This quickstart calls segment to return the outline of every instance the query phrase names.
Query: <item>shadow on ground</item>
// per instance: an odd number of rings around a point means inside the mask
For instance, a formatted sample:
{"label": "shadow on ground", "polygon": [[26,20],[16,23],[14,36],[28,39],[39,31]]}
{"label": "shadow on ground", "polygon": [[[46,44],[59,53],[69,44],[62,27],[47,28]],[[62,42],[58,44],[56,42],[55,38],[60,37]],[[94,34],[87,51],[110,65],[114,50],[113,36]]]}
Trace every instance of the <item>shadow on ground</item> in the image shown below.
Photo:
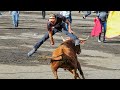
{"label": "shadow on ground", "polygon": [[104,43],[116,44],[114,43],[119,44],[120,44],[120,41],[107,41]]}
{"label": "shadow on ground", "polygon": [[22,28],[16,27],[18,28],[0,28],[1,29],[37,29],[35,28]]}

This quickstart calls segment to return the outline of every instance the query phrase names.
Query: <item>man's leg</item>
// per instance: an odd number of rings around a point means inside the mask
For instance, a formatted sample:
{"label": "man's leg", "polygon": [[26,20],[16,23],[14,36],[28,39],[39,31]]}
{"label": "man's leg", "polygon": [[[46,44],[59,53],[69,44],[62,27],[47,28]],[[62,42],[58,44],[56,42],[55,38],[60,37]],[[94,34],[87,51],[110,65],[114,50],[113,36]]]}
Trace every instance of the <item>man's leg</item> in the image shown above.
{"label": "man's leg", "polygon": [[80,41],[77,36],[71,33],[69,33],[65,26],[65,23],[62,23],[62,28],[63,26],[62,32],[71,38],[75,41],[75,45],[77,49],[77,54],[80,54],[81,50],[80,45]]}
{"label": "man's leg", "polygon": [[19,14],[16,14],[16,27],[18,27],[19,21]]}
{"label": "man's leg", "polygon": [[104,22],[103,25],[104,30],[103,41],[103,42],[107,41],[105,40],[106,30],[106,22]]}
{"label": "man's leg", "polygon": [[72,16],[71,11],[69,16],[70,20],[70,23],[72,23]]}
{"label": "man's leg", "polygon": [[13,15],[16,17],[14,17],[15,21],[15,27],[17,27],[17,18],[18,20],[17,14]]}
{"label": "man's leg", "polygon": [[101,37],[103,26],[103,24],[100,18],[99,21],[100,19],[101,28],[101,32],[98,37],[98,42],[103,42],[101,41]]}
{"label": "man's leg", "polygon": [[83,19],[87,19],[85,18],[91,14],[91,11],[84,11]]}
{"label": "man's leg", "polygon": [[[33,48],[28,54],[28,56],[32,56],[37,50],[49,37],[49,35],[47,31],[46,34],[41,38],[43,39],[41,39],[35,44]],[[59,31],[56,29],[53,30],[53,35]]]}
{"label": "man's leg", "polygon": [[79,40],[80,41],[77,36],[72,33],[69,33],[65,25],[65,23],[62,23],[62,28],[63,26],[62,32],[66,35],[73,39],[74,40]]}
{"label": "man's leg", "polygon": [[42,11],[42,15],[43,19],[45,19],[45,15],[46,15],[45,11]]}
{"label": "man's leg", "polygon": [[13,13],[12,18],[12,19],[14,27],[16,27],[15,22],[16,22],[15,19],[15,15]]}
{"label": "man's leg", "polygon": [[[72,23],[72,20],[70,16],[69,17],[65,17],[70,21],[68,22]],[[68,25],[69,24],[65,23],[66,28],[68,31]]]}
{"label": "man's leg", "polygon": [[[75,46],[76,46],[77,50],[79,50],[77,51],[77,54],[80,54],[81,51],[81,48],[80,48],[80,41],[77,36],[71,33],[69,33],[68,31],[66,31],[66,29],[65,30],[62,30],[62,32],[71,38],[75,41]],[[80,51],[78,52],[78,51]]]}
{"label": "man's leg", "polygon": [[73,39],[74,40],[78,39],[79,38],[75,35],[71,33],[69,33],[67,29],[62,29],[62,32],[66,35]]}
{"label": "man's leg", "polygon": [[101,33],[103,32],[101,32],[98,37],[98,42],[101,42]]}

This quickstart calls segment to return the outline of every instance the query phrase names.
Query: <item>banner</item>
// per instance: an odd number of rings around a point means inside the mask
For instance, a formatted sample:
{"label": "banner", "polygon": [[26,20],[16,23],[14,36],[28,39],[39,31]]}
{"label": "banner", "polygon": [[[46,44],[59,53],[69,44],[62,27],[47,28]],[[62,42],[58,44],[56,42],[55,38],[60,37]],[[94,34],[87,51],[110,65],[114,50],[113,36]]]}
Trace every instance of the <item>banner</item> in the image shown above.
{"label": "banner", "polygon": [[108,16],[107,23],[106,34],[106,38],[112,38],[116,37],[120,35],[120,11],[110,11]]}

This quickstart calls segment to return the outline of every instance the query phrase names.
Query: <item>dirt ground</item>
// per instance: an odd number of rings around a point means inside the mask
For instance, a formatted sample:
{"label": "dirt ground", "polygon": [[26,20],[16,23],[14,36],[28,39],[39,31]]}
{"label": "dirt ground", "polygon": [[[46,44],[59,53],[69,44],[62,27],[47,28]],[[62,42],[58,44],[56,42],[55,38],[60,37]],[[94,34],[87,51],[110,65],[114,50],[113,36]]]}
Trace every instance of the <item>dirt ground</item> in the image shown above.
{"label": "dirt ground", "polygon": [[[33,46],[47,31],[46,26],[46,22],[48,17],[50,13],[57,13],[60,11],[47,11],[46,19],[42,19],[41,12],[42,11],[20,11],[20,21],[19,26],[18,28],[14,28],[12,22],[11,16],[8,11],[4,11],[2,16],[0,16],[0,79],[52,79],[54,78],[49,65],[50,61],[51,60],[46,57],[51,56],[52,52],[62,41],[61,36],[66,37],[63,33],[58,33],[54,35],[55,41],[55,45],[53,46],[50,45],[49,39],[44,43],[32,57],[27,57],[27,53],[31,50]],[[105,43],[100,42],[102,43],[97,42],[97,38],[95,37],[90,37],[84,45],[81,45],[82,51],[82,52],[78,57],[80,63],[86,78],[87,79],[119,79],[120,77],[120,37],[118,37],[111,39],[105,39],[108,41]],[[85,19],[81,18],[83,13],[78,13],[78,11],[72,11],[72,17],[73,19],[72,28],[77,36],[83,38],[87,38],[85,37],[89,36],[94,24],[93,22],[94,16],[95,18],[95,13],[93,13],[88,17]],[[65,79],[70,79],[74,77],[68,72],[61,69],[60,68],[59,73],[60,78]]]}

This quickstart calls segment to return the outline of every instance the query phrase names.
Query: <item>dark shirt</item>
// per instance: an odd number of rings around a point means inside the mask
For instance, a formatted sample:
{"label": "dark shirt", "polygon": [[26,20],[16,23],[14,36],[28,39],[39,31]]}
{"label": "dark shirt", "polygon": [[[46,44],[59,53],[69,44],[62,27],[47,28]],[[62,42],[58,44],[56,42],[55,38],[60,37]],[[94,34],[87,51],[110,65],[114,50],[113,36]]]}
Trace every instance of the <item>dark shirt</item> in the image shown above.
{"label": "dark shirt", "polygon": [[53,26],[49,20],[47,24],[47,28],[49,31],[51,27],[53,27],[59,30],[60,30],[64,27],[63,26],[62,22],[65,22],[66,21],[66,17],[63,16],[59,14],[56,14],[57,21],[56,22]]}

